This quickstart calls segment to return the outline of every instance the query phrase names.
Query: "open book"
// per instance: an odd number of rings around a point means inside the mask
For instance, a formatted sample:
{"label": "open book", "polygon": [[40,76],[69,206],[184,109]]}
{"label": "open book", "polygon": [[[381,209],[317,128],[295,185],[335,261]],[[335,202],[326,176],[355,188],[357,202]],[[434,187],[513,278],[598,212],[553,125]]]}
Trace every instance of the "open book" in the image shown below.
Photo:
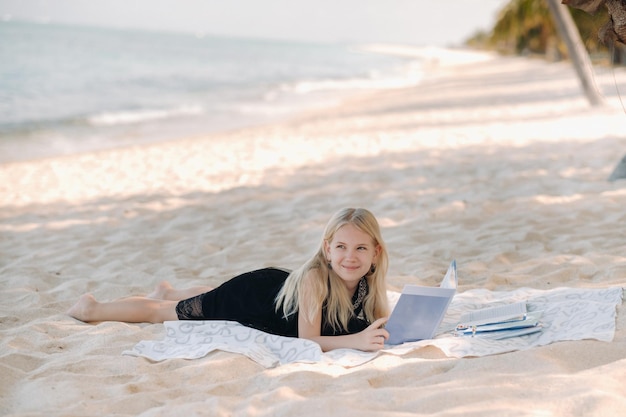
{"label": "open book", "polygon": [[439,287],[428,287],[413,285],[406,285],[403,290],[395,307],[385,327],[390,335],[387,344],[396,345],[401,343],[426,339],[432,339],[440,324],[456,291],[457,285],[457,276],[456,261],[452,261]]}

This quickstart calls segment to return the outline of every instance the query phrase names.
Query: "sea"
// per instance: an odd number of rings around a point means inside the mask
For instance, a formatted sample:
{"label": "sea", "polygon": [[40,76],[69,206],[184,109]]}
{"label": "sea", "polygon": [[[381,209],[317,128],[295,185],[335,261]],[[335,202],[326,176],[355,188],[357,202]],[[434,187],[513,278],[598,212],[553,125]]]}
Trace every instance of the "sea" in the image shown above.
{"label": "sea", "polygon": [[233,38],[194,33],[159,32],[9,21],[0,23],[0,163],[186,138],[284,120],[302,111],[334,105],[357,91],[399,88],[418,84],[421,78],[421,65],[418,59],[377,52],[369,45],[346,43],[321,43]]}

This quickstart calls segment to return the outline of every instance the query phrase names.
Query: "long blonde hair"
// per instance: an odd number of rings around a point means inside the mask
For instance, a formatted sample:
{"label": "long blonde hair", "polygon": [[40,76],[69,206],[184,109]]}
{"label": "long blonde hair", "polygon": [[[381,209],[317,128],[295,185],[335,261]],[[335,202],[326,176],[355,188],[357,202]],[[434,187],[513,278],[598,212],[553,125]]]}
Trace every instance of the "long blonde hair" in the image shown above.
{"label": "long blonde hair", "polygon": [[[326,226],[317,252],[302,266],[291,273],[276,298],[276,311],[282,308],[285,319],[294,314],[303,306],[308,315],[305,319],[311,323],[314,319],[316,312],[326,307],[326,322],[330,324],[335,331],[340,330],[347,331],[349,321],[353,314],[353,309],[351,297],[341,278],[333,271],[328,268],[324,249],[326,242],[331,242],[335,234],[341,227],[350,224],[369,235],[380,249],[375,268],[365,276],[370,290],[363,303],[363,311],[367,320],[371,322],[379,318],[388,316],[389,310],[387,299],[387,292],[385,279],[388,267],[388,253],[380,231],[379,223],[371,212],[362,208],[345,208],[334,214]],[[314,272],[317,279],[307,283],[305,292],[301,283],[310,271]]]}

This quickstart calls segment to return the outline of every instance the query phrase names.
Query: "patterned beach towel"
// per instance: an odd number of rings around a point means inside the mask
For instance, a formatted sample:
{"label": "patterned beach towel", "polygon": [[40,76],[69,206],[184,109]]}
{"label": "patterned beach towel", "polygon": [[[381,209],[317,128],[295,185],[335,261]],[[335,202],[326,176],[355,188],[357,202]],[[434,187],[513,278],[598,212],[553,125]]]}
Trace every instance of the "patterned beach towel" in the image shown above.
{"label": "patterned beach towel", "polygon": [[[607,342],[612,341],[615,333],[616,307],[621,304],[623,291],[620,287],[602,289],[561,288],[550,290],[539,290],[527,288],[504,292],[496,292],[485,290],[471,290],[456,295],[453,300],[435,338],[386,348],[378,352],[365,352],[349,349],[340,349],[323,353],[317,343],[304,339],[283,337],[269,334],[228,321],[173,321],[164,323],[166,333],[164,339],[142,341],[122,354],[145,357],[154,361],[176,358],[197,359],[217,350],[242,354],[266,367],[272,367],[293,362],[327,362],[349,367],[361,365],[382,354],[403,355],[422,347],[433,346],[438,348],[448,357],[477,357],[522,350],[555,342],[591,339]],[[451,333],[461,314],[466,311],[511,303],[526,300],[529,312],[541,312],[542,331],[534,334],[501,340],[494,340],[469,337],[455,337]],[[390,303],[393,307],[399,297],[399,293],[389,292]]]}

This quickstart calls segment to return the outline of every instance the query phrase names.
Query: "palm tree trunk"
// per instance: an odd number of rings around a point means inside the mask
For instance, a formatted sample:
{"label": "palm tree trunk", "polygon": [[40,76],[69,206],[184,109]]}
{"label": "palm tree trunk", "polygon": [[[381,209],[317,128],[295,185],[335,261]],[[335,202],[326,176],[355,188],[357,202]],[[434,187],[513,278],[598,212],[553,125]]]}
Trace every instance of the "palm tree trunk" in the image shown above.
{"label": "palm tree trunk", "polygon": [[581,86],[589,102],[593,106],[603,105],[603,99],[594,87],[592,83],[593,77],[593,72],[592,65],[577,28],[569,12],[566,7],[561,5],[558,0],[547,0],[551,12],[556,23],[557,28],[567,47],[570,59],[575,69],[581,83]]}

